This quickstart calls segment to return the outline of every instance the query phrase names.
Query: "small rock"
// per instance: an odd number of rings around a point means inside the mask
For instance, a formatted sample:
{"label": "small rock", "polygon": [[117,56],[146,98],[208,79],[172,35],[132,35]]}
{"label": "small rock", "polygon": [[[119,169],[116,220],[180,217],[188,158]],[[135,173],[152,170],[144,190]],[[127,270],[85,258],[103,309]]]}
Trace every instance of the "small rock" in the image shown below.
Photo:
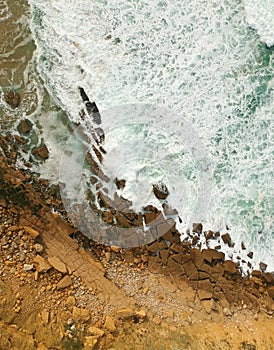
{"label": "small rock", "polygon": [[28,233],[31,237],[35,239],[36,238],[41,234],[36,230],[30,227],[26,226],[24,226],[24,231]]}
{"label": "small rock", "polygon": [[85,337],[84,338],[84,349],[87,350],[93,350],[98,349],[99,336],[87,336]]}
{"label": "small rock", "polygon": [[19,106],[20,102],[20,95],[17,93],[11,90],[7,92],[5,96],[5,101],[13,108],[15,108]]}
{"label": "small rock", "polygon": [[27,119],[25,119],[21,121],[18,126],[18,131],[22,134],[26,134],[30,132],[32,128],[32,123]]}
{"label": "small rock", "polygon": [[58,271],[64,274],[68,271],[67,270],[66,266],[59,258],[55,257],[50,257],[49,256],[48,261],[50,264],[51,265]]}
{"label": "small rock", "polygon": [[124,189],[126,185],[126,180],[122,179],[115,178],[114,182],[115,182],[116,185],[119,190],[122,189]]}
{"label": "small rock", "polygon": [[203,225],[200,223],[193,223],[192,231],[195,233],[197,233],[201,234],[203,229]]}
{"label": "small rock", "polygon": [[71,277],[67,275],[61,279],[57,284],[57,289],[63,289],[68,287],[71,286],[72,282],[71,278],[69,278]]}
{"label": "small rock", "polygon": [[113,318],[110,316],[106,316],[106,319],[104,325],[105,329],[111,332],[113,332],[117,329],[116,328]]}
{"label": "small rock", "polygon": [[33,269],[34,265],[32,264],[24,264],[23,270],[26,271],[24,272],[31,271]]}
{"label": "small rock", "polygon": [[142,319],[144,319],[147,315],[146,311],[142,309],[143,310],[136,311],[135,314],[136,317]]}
{"label": "small rock", "polygon": [[169,191],[166,185],[162,183],[158,183],[153,185],[153,191],[157,199],[163,200],[167,198],[169,194]]}
{"label": "small rock", "polygon": [[66,301],[66,304],[67,306],[73,308],[71,307],[75,306],[76,302],[76,300],[74,296],[69,296]]}
{"label": "small rock", "polygon": [[33,155],[37,155],[43,159],[48,159],[49,157],[49,152],[46,146],[47,145],[42,145],[42,146],[38,148],[34,148],[32,149],[32,153]]}
{"label": "small rock", "polygon": [[43,245],[42,245],[38,243],[37,243],[35,244],[34,245],[34,249],[35,249],[37,253],[41,253],[42,252],[44,248]]}
{"label": "small rock", "polygon": [[224,315],[230,317],[232,316],[232,313],[230,309],[226,308],[224,308],[223,311]]}
{"label": "small rock", "polygon": [[229,233],[226,233],[221,236],[221,237],[224,243],[229,245],[230,248],[232,246],[232,242],[231,237]]}
{"label": "small rock", "polygon": [[253,252],[250,252],[246,255],[251,259],[253,258]]}
{"label": "small rock", "polygon": [[96,335],[100,337],[102,337],[103,336],[105,332],[102,329],[92,326],[88,328],[88,333],[91,335]]}
{"label": "small rock", "polygon": [[134,315],[134,311],[130,308],[126,309],[125,309],[117,311],[117,316],[118,318],[122,318],[123,319],[132,317]]}
{"label": "small rock", "polygon": [[223,265],[225,272],[227,272],[231,274],[232,274],[236,273],[237,269],[236,270],[236,266],[234,262],[230,260],[226,260]]}
{"label": "small rock", "polygon": [[34,263],[37,263],[38,264],[36,268],[37,271],[40,272],[47,272],[51,267],[51,266],[42,256],[38,255],[33,259]]}
{"label": "small rock", "polygon": [[267,264],[266,264],[262,262],[260,262],[259,265],[261,271],[264,272],[265,272],[267,268]]}
{"label": "small rock", "polygon": [[89,321],[90,317],[90,313],[88,309],[83,308],[79,308],[74,306],[73,308],[73,312],[72,313],[75,320],[79,322],[85,322]]}

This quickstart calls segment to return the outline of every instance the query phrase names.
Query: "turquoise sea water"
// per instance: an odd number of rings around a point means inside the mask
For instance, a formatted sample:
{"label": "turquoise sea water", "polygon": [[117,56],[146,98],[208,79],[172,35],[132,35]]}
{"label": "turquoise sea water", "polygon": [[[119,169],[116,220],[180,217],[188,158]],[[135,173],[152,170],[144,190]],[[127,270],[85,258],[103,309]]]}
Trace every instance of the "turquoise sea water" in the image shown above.
{"label": "turquoise sea water", "polygon": [[[265,260],[270,271],[274,270],[274,227],[273,166],[274,144],[273,126],[274,102],[274,37],[274,14],[272,1],[233,1],[178,0],[172,1],[64,0],[28,0],[31,6],[30,25],[37,48],[34,54],[36,75],[42,78],[53,102],[65,112],[72,121],[78,121],[81,102],[77,87],[82,86],[102,111],[103,125],[107,135],[105,146],[108,152],[104,164],[106,170],[128,180],[125,195],[132,200],[136,209],[154,201],[150,186],[154,181],[165,180],[171,190],[169,201],[179,212],[183,220],[181,227],[182,231],[193,221],[202,221],[205,228],[225,231],[227,225],[236,244],[233,251],[227,251],[227,256],[236,257],[239,253],[242,240],[248,249],[240,254],[249,261],[245,254],[253,250],[255,264]],[[48,107],[42,114],[38,107],[35,117],[43,127],[44,137],[48,140],[51,156],[48,162],[38,170],[44,175],[58,181],[61,149],[65,147],[62,126],[54,109]],[[158,109],[158,114],[150,114],[151,105]]]}

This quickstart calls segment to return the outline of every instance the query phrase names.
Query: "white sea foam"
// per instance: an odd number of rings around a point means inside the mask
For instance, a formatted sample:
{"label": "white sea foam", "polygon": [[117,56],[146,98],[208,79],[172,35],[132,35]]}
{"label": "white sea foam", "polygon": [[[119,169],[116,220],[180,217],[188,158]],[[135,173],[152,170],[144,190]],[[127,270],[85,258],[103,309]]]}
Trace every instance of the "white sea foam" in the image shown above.
{"label": "white sea foam", "polygon": [[262,41],[264,42],[270,47],[274,45],[274,0],[244,0],[246,12],[246,16],[247,20],[251,27],[257,30],[257,31],[260,36]]}
{"label": "white sea foam", "polygon": [[[109,131],[106,146],[109,152],[104,165],[110,171],[122,173],[130,185],[125,192],[134,202],[135,208],[140,208],[149,191],[138,193],[134,181],[138,168],[147,169],[161,158],[160,144],[167,148],[170,159],[164,166],[170,188],[177,188],[179,178],[184,173],[189,182],[185,181],[186,193],[171,192],[170,200],[175,208],[182,208],[183,218],[194,209],[190,199],[200,191],[195,172],[188,172],[183,162],[177,161],[174,169],[175,140],[186,124],[191,126],[194,132],[192,137],[205,146],[212,165],[214,188],[209,209],[200,218],[208,228],[222,229],[227,225],[231,228],[231,235],[236,243],[235,252],[226,253],[235,256],[243,239],[249,249],[254,251],[254,262],[264,260],[274,271],[273,202],[273,125],[272,116],[274,108],[273,87],[273,55],[269,52],[262,52],[263,48],[255,34],[247,26],[243,4],[232,0],[229,6],[225,0],[208,2],[203,0],[183,1],[139,1],[119,0],[107,1],[69,0],[29,0],[32,6],[32,29],[35,34],[38,49],[39,71],[52,95],[73,121],[79,119],[80,98],[77,86],[83,86],[90,98],[95,100],[102,111],[104,126]],[[146,134],[131,148],[122,142],[127,136],[134,134],[134,125],[125,122],[124,117],[111,118],[115,106],[132,105],[137,103],[164,106],[171,112],[164,115],[168,124],[153,118],[151,133]],[[148,143],[151,150],[144,164],[143,147]],[[197,157],[194,149],[190,156],[194,164]],[[138,121],[143,125],[147,120],[145,115]],[[160,129],[162,140],[154,139]],[[110,130],[110,124],[118,125],[116,130]],[[140,179],[145,180],[145,172],[140,172]],[[152,200],[153,196],[151,191],[148,200]],[[148,177],[149,184],[154,180]],[[121,142],[116,143],[119,135]]]}

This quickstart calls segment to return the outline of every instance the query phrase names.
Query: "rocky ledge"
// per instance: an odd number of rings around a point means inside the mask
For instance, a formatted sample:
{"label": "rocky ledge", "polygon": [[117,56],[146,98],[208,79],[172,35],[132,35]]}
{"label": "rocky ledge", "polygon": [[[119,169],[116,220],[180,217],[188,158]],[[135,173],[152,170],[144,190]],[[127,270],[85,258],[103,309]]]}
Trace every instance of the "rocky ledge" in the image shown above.
{"label": "rocky ledge", "polygon": [[[66,218],[66,214],[56,188],[33,174],[16,168],[17,148],[22,144],[15,135],[0,138],[0,214],[0,258],[1,294],[0,298],[1,338],[6,349],[63,349],[67,348],[104,349],[109,347],[131,349],[137,344],[142,344],[140,337],[151,341],[156,350],[159,332],[166,332],[166,348],[172,345],[187,346],[193,349],[215,349],[218,344],[220,350],[225,342],[230,349],[270,349],[273,343],[272,333],[274,306],[274,282],[272,273],[265,273],[263,264],[260,271],[253,271],[251,276],[243,277],[236,263],[224,259],[224,255],[216,249],[199,249],[199,237],[204,234],[208,240],[221,236],[218,232],[204,231],[201,224],[194,224],[189,240],[182,242],[173,221],[169,220],[168,227],[161,231],[163,225],[168,224],[157,209],[149,207],[141,216],[148,223],[156,220],[157,239],[153,242],[138,248],[124,249],[103,246],[84,236]],[[226,244],[233,244],[227,234],[221,237]],[[210,331],[211,326],[217,333],[215,338]],[[29,304],[37,306],[30,309]]]}

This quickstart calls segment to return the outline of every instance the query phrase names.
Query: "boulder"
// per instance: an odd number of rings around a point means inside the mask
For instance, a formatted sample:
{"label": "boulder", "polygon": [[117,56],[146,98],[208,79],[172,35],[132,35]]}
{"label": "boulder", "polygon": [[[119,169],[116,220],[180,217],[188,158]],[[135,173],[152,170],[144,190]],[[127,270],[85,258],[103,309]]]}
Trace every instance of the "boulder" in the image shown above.
{"label": "boulder", "polygon": [[232,274],[236,273],[237,270],[236,267],[235,263],[231,260],[226,260],[223,265],[224,269],[224,271],[229,273]]}
{"label": "boulder", "polygon": [[50,257],[49,256],[48,261],[52,267],[58,271],[64,274],[68,271],[67,270],[66,266],[59,258],[55,257]]}
{"label": "boulder", "polygon": [[198,270],[200,269],[203,264],[203,259],[204,261],[201,251],[199,249],[193,248],[190,253],[190,257],[192,261]]}
{"label": "boulder", "polygon": [[153,185],[153,191],[157,199],[164,200],[168,197],[169,193],[168,189],[166,185],[162,183],[158,183]]}
{"label": "boulder", "polygon": [[232,246],[232,242],[231,237],[229,233],[226,233],[221,236],[221,237],[224,243],[229,245],[230,248]]}
{"label": "boulder", "polygon": [[116,185],[119,190],[122,189],[124,189],[126,185],[126,180],[122,179],[115,178],[114,182],[115,182]]}
{"label": "boulder", "polygon": [[12,90],[8,91],[5,95],[5,101],[13,108],[17,108],[19,106],[20,102],[20,95]]}
{"label": "boulder", "polygon": [[193,223],[192,230],[194,233],[198,233],[201,234],[203,229],[203,227],[201,223]]}
{"label": "boulder", "polygon": [[21,120],[21,121],[18,126],[18,131],[22,134],[26,134],[30,132],[32,128],[32,124],[28,119],[25,119]]}
{"label": "boulder", "polygon": [[32,154],[36,156],[38,156],[43,159],[48,159],[49,157],[49,152],[46,146],[47,145],[41,145],[43,146],[36,148],[38,147],[33,148],[32,150]]}

